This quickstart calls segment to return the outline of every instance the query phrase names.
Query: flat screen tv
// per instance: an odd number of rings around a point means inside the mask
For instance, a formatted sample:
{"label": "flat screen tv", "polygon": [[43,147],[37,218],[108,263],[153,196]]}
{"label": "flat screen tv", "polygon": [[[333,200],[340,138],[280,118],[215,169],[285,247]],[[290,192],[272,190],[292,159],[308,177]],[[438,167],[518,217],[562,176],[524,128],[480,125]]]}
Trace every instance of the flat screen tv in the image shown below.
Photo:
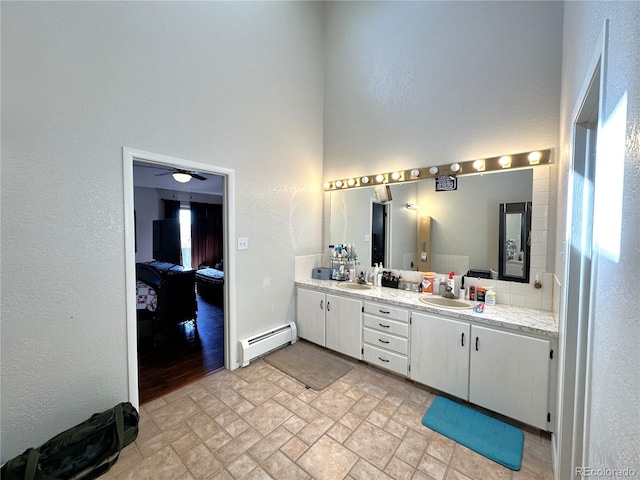
{"label": "flat screen tv", "polygon": [[181,264],[181,254],[180,227],[178,218],[171,218],[173,219],[153,220],[153,256],[156,261],[166,262],[176,264]]}

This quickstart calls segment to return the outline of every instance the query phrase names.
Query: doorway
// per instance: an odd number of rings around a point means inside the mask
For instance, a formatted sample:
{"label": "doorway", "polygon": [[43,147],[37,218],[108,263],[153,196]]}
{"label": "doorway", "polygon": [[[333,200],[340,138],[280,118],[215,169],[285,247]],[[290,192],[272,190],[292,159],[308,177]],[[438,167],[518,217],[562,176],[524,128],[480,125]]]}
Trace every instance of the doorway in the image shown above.
{"label": "doorway", "polygon": [[[129,385],[129,399],[135,406],[163,395],[220,368],[230,365],[231,352],[229,348],[234,303],[233,290],[233,268],[235,257],[228,240],[233,228],[233,208],[229,203],[233,196],[233,171],[176,158],[123,148],[125,188],[125,231],[127,322]],[[158,267],[154,260],[152,221],[172,217],[177,221],[184,209],[192,215],[210,204],[219,211],[219,251],[206,258],[202,248],[198,255],[178,242],[180,265],[170,266],[171,270],[180,270],[180,274],[190,278],[190,290],[197,300],[197,311],[193,319],[166,323],[169,315],[165,314],[161,324],[162,328],[152,332],[152,337],[143,331],[137,299],[137,271],[140,264]],[[204,267],[219,268],[225,277],[215,298],[200,293],[196,275],[204,271]],[[192,179],[181,188],[172,177],[175,169],[194,173]],[[190,275],[187,266],[185,255],[193,256],[193,270]],[[164,316],[155,311],[157,319]]]}

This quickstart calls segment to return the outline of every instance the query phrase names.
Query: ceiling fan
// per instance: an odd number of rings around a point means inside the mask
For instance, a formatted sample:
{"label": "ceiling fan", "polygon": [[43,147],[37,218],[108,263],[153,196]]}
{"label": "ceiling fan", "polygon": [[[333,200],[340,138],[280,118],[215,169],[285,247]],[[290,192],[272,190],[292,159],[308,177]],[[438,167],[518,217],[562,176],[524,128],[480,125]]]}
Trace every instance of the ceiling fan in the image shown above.
{"label": "ceiling fan", "polygon": [[203,181],[203,180],[207,180],[207,177],[200,175],[194,171],[185,170],[183,169],[173,168],[172,171],[164,172],[165,173],[156,174],[156,176],[160,176],[164,175],[171,174],[175,180],[181,183],[187,183],[193,178]]}

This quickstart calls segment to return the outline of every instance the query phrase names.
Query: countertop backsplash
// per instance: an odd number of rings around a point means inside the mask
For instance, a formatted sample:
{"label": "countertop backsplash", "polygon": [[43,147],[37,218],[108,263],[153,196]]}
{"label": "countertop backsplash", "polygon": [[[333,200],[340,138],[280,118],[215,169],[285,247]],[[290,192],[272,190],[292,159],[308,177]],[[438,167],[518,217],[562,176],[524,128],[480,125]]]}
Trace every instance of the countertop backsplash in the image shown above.
{"label": "countertop backsplash", "polygon": [[[509,305],[547,311],[552,311],[554,306],[554,286],[557,282],[553,273],[542,273],[541,278],[542,288],[536,289],[533,284],[533,280],[529,283],[510,282],[498,280],[465,277],[465,286],[474,285],[494,288],[496,292],[496,304]],[[295,256],[295,281],[310,279],[314,268],[329,266],[328,255],[316,254],[315,255]],[[420,282],[422,278],[422,272],[384,268],[385,271],[391,271],[412,282]],[[358,265],[357,270],[358,275],[361,271],[373,271],[373,267]],[[457,290],[460,284],[460,276],[457,271],[455,277]],[[440,276],[447,276],[448,272],[436,272]]]}

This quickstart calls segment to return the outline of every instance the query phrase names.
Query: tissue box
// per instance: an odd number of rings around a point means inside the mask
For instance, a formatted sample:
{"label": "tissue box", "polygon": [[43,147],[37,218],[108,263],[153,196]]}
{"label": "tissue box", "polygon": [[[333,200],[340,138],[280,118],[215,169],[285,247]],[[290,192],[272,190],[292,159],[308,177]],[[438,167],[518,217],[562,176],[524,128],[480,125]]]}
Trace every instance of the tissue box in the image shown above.
{"label": "tissue box", "polygon": [[312,278],[314,279],[329,280],[331,277],[330,272],[331,268],[322,267],[318,267],[320,268],[314,268],[312,271]]}

